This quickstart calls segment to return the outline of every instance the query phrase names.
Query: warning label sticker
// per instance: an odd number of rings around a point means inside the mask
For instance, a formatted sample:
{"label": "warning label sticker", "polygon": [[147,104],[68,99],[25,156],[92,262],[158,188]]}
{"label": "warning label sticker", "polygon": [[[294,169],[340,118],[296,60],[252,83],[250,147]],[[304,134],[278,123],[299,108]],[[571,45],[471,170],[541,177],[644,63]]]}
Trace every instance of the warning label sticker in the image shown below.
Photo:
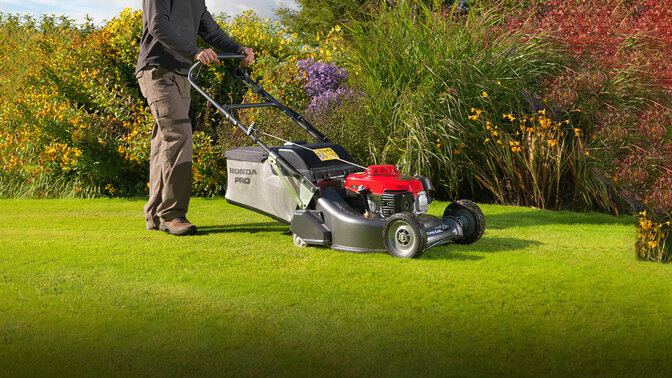
{"label": "warning label sticker", "polygon": [[337,159],[340,157],[330,148],[324,148],[320,149],[316,149],[312,151],[318,156],[321,161],[332,160]]}

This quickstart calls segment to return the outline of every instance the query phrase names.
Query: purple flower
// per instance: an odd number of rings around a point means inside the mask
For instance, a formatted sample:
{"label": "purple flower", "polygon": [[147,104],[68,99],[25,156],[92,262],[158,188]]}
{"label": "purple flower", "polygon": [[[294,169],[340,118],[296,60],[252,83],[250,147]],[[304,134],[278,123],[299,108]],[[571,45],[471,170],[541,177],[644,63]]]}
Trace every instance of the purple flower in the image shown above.
{"label": "purple flower", "polygon": [[348,75],[347,71],[333,64],[327,62],[317,61],[310,59],[297,62],[297,67],[305,74],[307,81],[304,89],[309,96],[314,97],[328,91],[336,91],[342,84],[347,81]]}
{"label": "purple flower", "polygon": [[325,122],[333,113],[343,106],[343,101],[352,101],[363,96],[362,92],[355,90],[347,85],[348,71],[331,63],[310,59],[297,62],[297,66],[307,80],[304,89],[311,100],[305,112],[307,118],[314,122],[321,123]]}

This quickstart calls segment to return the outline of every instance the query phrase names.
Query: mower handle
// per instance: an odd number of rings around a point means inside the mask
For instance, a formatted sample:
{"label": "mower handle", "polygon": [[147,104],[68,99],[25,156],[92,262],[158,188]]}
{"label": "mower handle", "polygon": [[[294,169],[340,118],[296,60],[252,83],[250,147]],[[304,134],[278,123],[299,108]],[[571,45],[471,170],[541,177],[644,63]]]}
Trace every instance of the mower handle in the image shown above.
{"label": "mower handle", "polygon": [[[243,59],[247,57],[247,54],[240,52],[242,53],[217,53],[216,56],[218,60],[233,59]],[[190,81],[194,79],[193,76],[198,77],[203,66],[203,63],[198,59],[192,66],[189,71],[188,74]],[[192,72],[196,72],[193,75]]]}
{"label": "mower handle", "polygon": [[[227,118],[250,137],[277,161],[280,166],[309,187],[314,188],[314,185],[283,158],[269,148],[253,133],[254,129],[254,122],[250,127],[246,127],[239,119],[231,114],[230,110],[240,108],[267,107],[269,106],[276,107],[286,112],[292,112],[287,108],[269,95],[257,82],[250,78],[249,74],[245,69],[237,70],[236,76],[246,84],[250,88],[263,97],[267,97],[269,102],[254,104],[242,105],[228,105],[222,106],[203,89],[196,81],[203,66],[202,62],[196,61],[189,70],[187,76],[190,85]],[[221,53],[216,55],[218,59],[244,59],[247,55],[242,53],[238,54],[234,53]],[[291,113],[288,115],[293,116]]]}
{"label": "mower handle", "polygon": [[217,59],[243,59],[248,56],[246,54],[241,52],[242,53],[218,53],[217,55]]}
{"label": "mower handle", "polygon": [[[315,187],[305,176],[300,173],[289,163],[282,157],[272,150],[255,135],[254,131],[254,123],[247,127],[236,117],[231,112],[231,110],[239,109],[265,107],[274,107],[283,112],[318,141],[325,143],[331,142],[330,139],[323,134],[298,113],[282,104],[262,88],[259,82],[261,78],[254,80],[250,77],[245,67],[236,70],[235,76],[241,81],[264,101],[259,103],[222,105],[206,92],[203,87],[196,82],[203,65],[200,61],[196,61],[188,71],[188,80],[192,87],[199,93],[230,121],[236,126],[244,132],[265,151],[284,169],[314,191]],[[241,53],[222,53],[217,55],[217,59],[243,59],[248,55]]]}
{"label": "mower handle", "polygon": [[[204,65],[200,61],[196,61],[191,67],[188,72],[188,80],[192,87],[211,103],[214,107],[222,113],[232,122],[250,136],[257,142],[256,137],[252,135],[252,127],[246,127],[235,117],[229,111],[239,109],[265,107],[275,107],[283,112],[314,138],[319,141],[325,143],[330,143],[331,141],[327,136],[323,134],[301,115],[292,109],[285,106],[263,89],[259,83],[262,77],[258,77],[256,81],[250,77],[246,67],[237,69],[234,75],[265,102],[246,104],[234,104],[223,106],[211,97],[196,81]],[[216,55],[218,59],[242,59],[248,56],[243,53],[220,53]]]}

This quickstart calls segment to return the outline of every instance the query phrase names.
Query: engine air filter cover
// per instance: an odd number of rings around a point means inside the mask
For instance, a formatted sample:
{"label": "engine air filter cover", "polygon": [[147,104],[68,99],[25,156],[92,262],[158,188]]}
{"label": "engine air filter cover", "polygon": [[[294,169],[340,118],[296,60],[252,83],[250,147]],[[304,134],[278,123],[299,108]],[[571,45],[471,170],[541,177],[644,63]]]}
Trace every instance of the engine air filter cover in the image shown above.
{"label": "engine air filter cover", "polygon": [[413,194],[407,191],[385,191],[381,196],[381,212],[384,217],[388,217],[401,212],[414,212],[414,202]]}

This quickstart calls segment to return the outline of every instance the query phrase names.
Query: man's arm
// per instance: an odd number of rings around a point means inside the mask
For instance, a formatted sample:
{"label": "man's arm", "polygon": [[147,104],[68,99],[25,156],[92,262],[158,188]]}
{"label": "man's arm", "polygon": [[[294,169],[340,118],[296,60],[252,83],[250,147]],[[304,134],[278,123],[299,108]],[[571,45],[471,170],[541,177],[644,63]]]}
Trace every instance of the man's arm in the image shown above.
{"label": "man's arm", "polygon": [[199,50],[194,41],[189,41],[183,38],[180,34],[176,33],[174,29],[169,23],[169,14],[170,6],[168,0],[143,0],[143,11],[149,13],[148,26],[149,33],[163,45],[181,55],[189,59],[193,59]]}
{"label": "man's arm", "polygon": [[[243,53],[247,55],[242,61],[242,65],[249,66],[254,60],[254,53],[251,48],[242,46],[230,38],[219,26],[206,8],[201,18],[201,22],[199,28],[199,35],[205,42],[222,51],[237,53]],[[217,60],[216,55],[211,49],[200,50],[196,55],[195,58],[206,64]]]}
{"label": "man's arm", "polygon": [[198,32],[198,35],[207,43],[219,50],[232,53],[241,52],[242,46],[230,38],[219,26],[213,18],[209,11],[206,9],[202,15]]}

